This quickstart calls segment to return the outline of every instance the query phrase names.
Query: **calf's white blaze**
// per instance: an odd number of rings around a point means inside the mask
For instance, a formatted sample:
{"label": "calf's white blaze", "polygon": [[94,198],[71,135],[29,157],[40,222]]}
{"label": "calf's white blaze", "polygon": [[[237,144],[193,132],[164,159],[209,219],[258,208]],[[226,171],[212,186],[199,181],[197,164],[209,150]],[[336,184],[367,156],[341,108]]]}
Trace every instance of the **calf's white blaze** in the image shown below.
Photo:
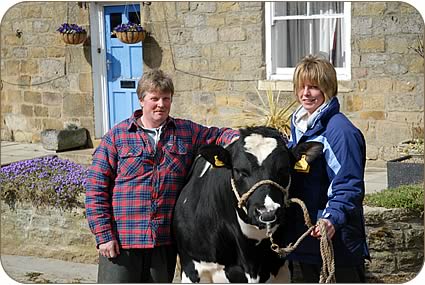
{"label": "calf's white blaze", "polygon": [[258,161],[258,164],[261,165],[262,163],[270,154],[277,146],[277,140],[274,138],[267,137],[263,137],[262,135],[253,133],[245,138],[245,143],[244,147],[246,152],[250,153],[256,157]]}
{"label": "calf's white blaze", "polygon": [[280,206],[280,204],[276,203],[267,195],[265,198],[264,205],[267,211],[273,211],[277,210]]}

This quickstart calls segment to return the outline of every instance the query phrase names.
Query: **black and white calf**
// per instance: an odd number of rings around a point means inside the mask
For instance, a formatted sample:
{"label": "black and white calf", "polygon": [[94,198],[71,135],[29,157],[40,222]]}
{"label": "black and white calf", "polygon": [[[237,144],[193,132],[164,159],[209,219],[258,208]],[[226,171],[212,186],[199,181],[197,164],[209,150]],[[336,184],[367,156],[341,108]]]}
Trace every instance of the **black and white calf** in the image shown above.
{"label": "black and white calf", "polygon": [[[191,174],[176,203],[173,224],[182,270],[182,282],[213,282],[217,283],[230,282],[274,282],[285,283],[289,282],[289,271],[284,259],[270,249],[270,241],[267,236],[284,223],[284,214],[287,203],[287,190],[290,184],[290,174],[296,160],[304,154],[309,162],[321,153],[322,145],[318,143],[307,143],[292,151],[287,149],[285,140],[277,130],[264,127],[240,129],[240,139],[225,148],[215,145],[204,146],[200,150],[200,155],[195,162]],[[280,238],[273,235],[274,242],[279,244]],[[298,153],[297,149],[302,149],[302,153]]]}

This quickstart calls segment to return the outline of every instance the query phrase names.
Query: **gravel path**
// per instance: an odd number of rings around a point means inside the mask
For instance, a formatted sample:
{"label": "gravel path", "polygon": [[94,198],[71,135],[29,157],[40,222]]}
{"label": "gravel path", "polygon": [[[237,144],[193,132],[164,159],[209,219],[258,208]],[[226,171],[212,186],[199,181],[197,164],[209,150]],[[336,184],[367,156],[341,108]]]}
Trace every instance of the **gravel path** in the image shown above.
{"label": "gravel path", "polygon": [[[25,283],[96,283],[97,275],[97,265],[93,264],[86,264],[70,262],[66,262],[61,260],[28,256],[1,255],[1,263],[3,270],[0,275],[2,280],[1,284],[5,284],[3,280],[8,278],[4,276],[4,272],[12,279],[18,282]],[[12,284],[11,282],[7,282],[7,284]]]}

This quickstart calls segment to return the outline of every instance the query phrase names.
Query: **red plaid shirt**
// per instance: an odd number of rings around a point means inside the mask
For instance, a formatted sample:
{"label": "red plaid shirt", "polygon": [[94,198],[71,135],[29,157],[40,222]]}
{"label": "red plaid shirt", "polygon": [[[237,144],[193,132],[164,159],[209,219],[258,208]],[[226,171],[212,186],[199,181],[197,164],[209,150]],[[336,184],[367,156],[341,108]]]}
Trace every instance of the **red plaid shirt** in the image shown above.
{"label": "red plaid shirt", "polygon": [[214,143],[224,145],[229,143],[234,137],[239,135],[238,131],[226,128],[206,127],[187,120],[168,118],[162,130],[161,135],[155,150],[144,130],[136,123],[136,119],[142,116],[142,110],[137,110],[130,119],[123,121],[112,128],[103,138],[94,154],[92,166],[90,167],[86,185],[86,197],[85,204],[87,217],[90,229],[95,236],[97,245],[116,239],[122,248],[151,248],[155,246],[172,244],[171,230],[172,212],[178,195],[185,182],[185,178],[192,164],[196,150],[200,145]]}

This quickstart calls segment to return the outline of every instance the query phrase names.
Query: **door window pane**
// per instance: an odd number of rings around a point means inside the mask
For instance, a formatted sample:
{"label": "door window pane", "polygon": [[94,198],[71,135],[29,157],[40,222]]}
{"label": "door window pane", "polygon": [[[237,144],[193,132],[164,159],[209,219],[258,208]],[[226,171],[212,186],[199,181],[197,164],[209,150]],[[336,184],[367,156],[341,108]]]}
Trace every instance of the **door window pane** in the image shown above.
{"label": "door window pane", "polygon": [[110,16],[110,29],[111,38],[116,38],[116,35],[114,34],[112,34],[114,28],[122,23],[122,14],[120,13],[111,13]]}
{"label": "door window pane", "polygon": [[129,12],[128,19],[129,17],[129,22],[136,23],[136,24],[140,24],[140,16],[138,12]]}

